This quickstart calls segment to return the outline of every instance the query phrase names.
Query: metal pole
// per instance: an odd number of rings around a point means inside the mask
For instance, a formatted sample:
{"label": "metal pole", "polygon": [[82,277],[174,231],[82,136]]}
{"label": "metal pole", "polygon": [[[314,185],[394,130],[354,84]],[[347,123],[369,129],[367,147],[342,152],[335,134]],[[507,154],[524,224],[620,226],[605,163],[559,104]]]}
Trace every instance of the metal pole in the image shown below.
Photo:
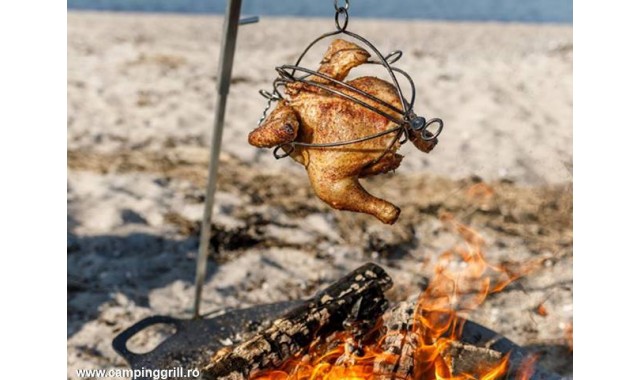
{"label": "metal pole", "polygon": [[202,289],[205,280],[208,256],[212,213],[217,179],[219,159],[227,97],[229,90],[236,41],[242,0],[229,0],[227,6],[220,51],[218,74],[217,98],[211,146],[207,188],[201,229],[199,251],[196,270],[195,287],[194,318],[199,318]]}

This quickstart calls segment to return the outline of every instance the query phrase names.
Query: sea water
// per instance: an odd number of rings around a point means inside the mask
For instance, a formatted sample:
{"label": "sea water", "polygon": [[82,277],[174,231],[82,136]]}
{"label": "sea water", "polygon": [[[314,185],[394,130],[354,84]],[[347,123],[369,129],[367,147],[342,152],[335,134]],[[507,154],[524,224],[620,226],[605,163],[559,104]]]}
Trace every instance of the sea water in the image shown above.
{"label": "sea water", "polygon": [[[350,14],[359,17],[447,20],[561,23],[573,23],[573,7],[572,0],[350,0]],[[135,12],[207,13],[219,14],[225,12],[226,0],[68,0],[68,9],[77,10],[93,10]],[[244,15],[333,17],[333,0],[244,0],[242,11]]]}

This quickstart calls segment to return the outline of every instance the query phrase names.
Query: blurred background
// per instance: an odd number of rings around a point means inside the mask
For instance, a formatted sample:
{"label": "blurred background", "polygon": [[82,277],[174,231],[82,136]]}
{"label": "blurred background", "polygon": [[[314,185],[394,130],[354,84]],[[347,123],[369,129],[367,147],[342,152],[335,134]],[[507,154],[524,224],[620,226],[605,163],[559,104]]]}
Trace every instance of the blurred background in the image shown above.
{"label": "blurred background", "polygon": [[[399,152],[406,157],[397,171],[362,182],[369,191],[398,205],[403,211],[396,225],[384,226],[370,216],[334,211],[315,198],[303,168],[289,159],[275,160],[269,150],[257,150],[245,141],[267,105],[257,91],[269,88],[279,65],[293,62],[312,39],[334,29],[332,0],[265,1],[244,0],[242,15],[260,15],[260,23],[240,27],[227,112],[211,241],[212,249],[203,302],[204,311],[306,297],[367,260],[382,264],[394,278],[393,302],[423,290],[437,256],[460,242],[460,236],[442,221],[453,219],[474,229],[484,240],[487,260],[502,265],[540,264],[530,274],[489,299],[471,318],[540,354],[542,365],[564,375],[572,374],[573,262],[572,153],[573,59],[571,0],[509,0],[351,1],[349,29],[369,39],[383,54],[399,49],[405,53],[396,65],[411,74],[417,87],[416,113],[445,120],[445,129],[435,150],[427,155],[406,144]],[[111,338],[139,319],[156,314],[189,317],[192,310],[195,261],[205,189],[224,1],[132,0],[69,0],[67,49],[68,267],[68,379],[77,379],[74,369],[123,367],[126,363],[111,350]],[[137,337],[139,349],[151,348],[163,334],[158,332]],[[310,67],[320,61],[323,47],[311,53]]]}

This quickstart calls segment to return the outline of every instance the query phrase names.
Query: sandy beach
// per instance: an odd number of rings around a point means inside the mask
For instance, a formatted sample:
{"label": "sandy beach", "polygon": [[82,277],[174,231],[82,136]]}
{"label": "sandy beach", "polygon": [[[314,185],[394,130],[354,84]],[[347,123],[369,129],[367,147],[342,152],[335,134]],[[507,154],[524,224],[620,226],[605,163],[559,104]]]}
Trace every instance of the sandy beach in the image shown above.
{"label": "sandy beach", "polygon": [[[385,266],[397,284],[391,296],[396,301],[420,291],[429,275],[429,260],[458,242],[459,237],[441,222],[444,213],[475,229],[485,240],[488,260],[516,265],[538,259],[543,265],[499,294],[493,294],[471,318],[541,354],[542,365],[564,375],[571,375],[572,273],[572,74],[573,56],[571,25],[365,20],[353,17],[348,27],[373,41],[383,53],[401,49],[405,54],[397,65],[412,74],[417,88],[416,112],[446,121],[438,147],[427,156],[407,144],[400,152],[406,157],[397,172],[365,181],[366,188],[397,203],[403,210],[398,224],[388,228],[370,217],[331,210],[312,194],[303,168],[288,159],[274,160],[269,150],[258,150],[246,142],[247,133],[255,127],[266,103],[257,90],[270,88],[278,64],[291,63],[314,37],[333,28],[333,20],[268,18],[240,28],[223,143],[219,184],[214,215],[214,252],[204,292],[205,311],[306,297],[367,260]],[[193,300],[193,281],[199,222],[202,212],[222,19],[214,16],[194,16],[68,12],[68,342],[68,379],[77,379],[75,369],[124,367],[125,363],[111,348],[112,336],[143,317],[158,314],[188,317]],[[140,336],[139,347],[150,347],[161,333]],[[478,186],[490,189],[481,201],[472,194]],[[548,314],[535,313],[542,302]]]}

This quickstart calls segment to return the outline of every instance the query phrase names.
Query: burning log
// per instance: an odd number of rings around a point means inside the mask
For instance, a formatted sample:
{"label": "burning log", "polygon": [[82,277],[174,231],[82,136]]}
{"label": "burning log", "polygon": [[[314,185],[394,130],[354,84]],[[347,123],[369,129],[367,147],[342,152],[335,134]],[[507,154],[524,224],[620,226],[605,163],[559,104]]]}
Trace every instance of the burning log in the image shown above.
{"label": "burning log", "polygon": [[480,347],[456,341],[451,341],[443,351],[442,354],[451,372],[455,377],[464,374],[472,374],[476,372],[483,372],[489,369],[497,367],[505,358],[503,354],[497,351],[488,348]]}
{"label": "burning log", "polygon": [[398,380],[409,379],[413,370],[414,362],[413,356],[419,342],[417,334],[413,331],[414,325],[415,301],[406,301],[400,303],[386,313],[383,318],[383,323],[385,330],[385,336],[382,342],[381,347],[384,353],[374,359],[374,369],[373,371],[375,380]]}
{"label": "burning log", "polygon": [[[405,380],[412,379],[414,367],[414,355],[420,344],[418,334],[415,329],[415,310],[417,306],[417,300],[401,302],[383,315],[384,337],[381,342],[383,353],[374,359],[374,380]],[[498,367],[505,358],[503,354],[490,348],[480,347],[458,341],[452,340],[445,345],[441,354],[452,376],[460,376],[464,374],[484,373],[493,368]]]}
{"label": "burning log", "polygon": [[308,302],[292,310],[273,322],[271,326],[259,332],[244,342],[230,349],[222,350],[213,356],[209,364],[204,367],[201,372],[203,379],[246,379],[251,375],[261,370],[275,368],[291,357],[300,353],[312,343],[316,337],[325,336],[344,329],[344,321],[361,322],[367,325],[373,325],[378,318],[386,309],[388,304],[383,292],[392,286],[392,280],[383,269],[374,264],[370,263],[355,270],[318,294]]}

